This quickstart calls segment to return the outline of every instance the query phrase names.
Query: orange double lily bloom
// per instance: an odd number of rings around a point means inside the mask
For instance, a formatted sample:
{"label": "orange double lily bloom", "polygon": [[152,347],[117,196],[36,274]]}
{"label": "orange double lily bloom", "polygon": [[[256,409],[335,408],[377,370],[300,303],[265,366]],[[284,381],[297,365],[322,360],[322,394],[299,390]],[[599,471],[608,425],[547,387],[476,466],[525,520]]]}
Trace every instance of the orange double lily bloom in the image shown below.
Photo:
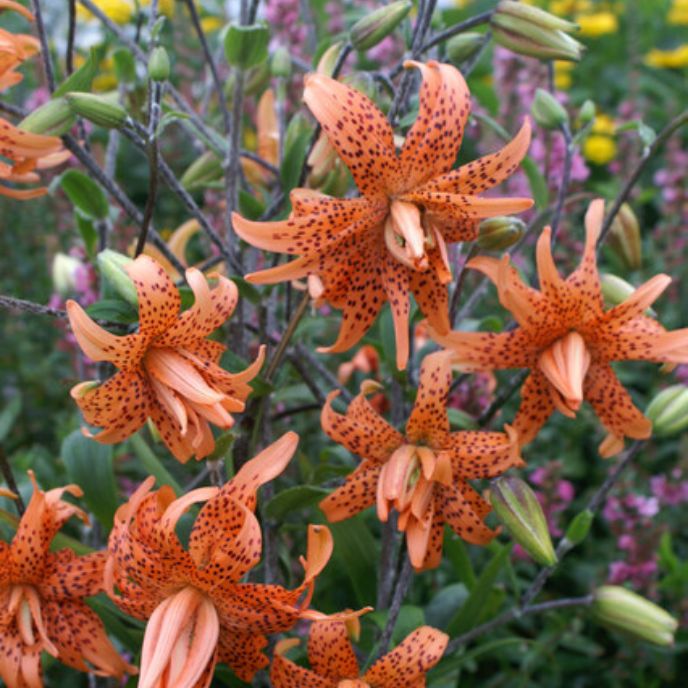
{"label": "orange double lily bloom", "polygon": [[585,398],[590,403],[609,434],[598,448],[603,457],[613,456],[623,448],[624,436],[643,440],[651,435],[652,424],[636,407],[610,365],[611,361],[634,360],[688,364],[688,328],[668,333],[657,321],[643,314],[672,281],[667,275],[657,275],[638,288],[625,302],[605,311],[596,260],[596,244],[604,217],[604,201],[595,200],[586,214],[586,244],[580,266],[565,280],[560,277],[552,259],[549,227],[545,228],[537,243],[537,264],[540,288],[536,290],[524,284],[506,256],[501,260],[485,257],[474,258],[468,266],[483,272],[497,287],[500,301],[512,314],[519,326],[512,331],[497,334],[453,332],[447,337],[435,332],[433,336],[453,352],[453,360],[464,369],[473,371],[528,367],[531,371],[521,390],[521,405],[514,422],[522,444],[530,442],[555,409],[573,419]]}
{"label": "orange double lily bloom", "polygon": [[209,423],[222,428],[230,428],[234,422],[231,413],[243,411],[245,398],[252,392],[248,382],[256,376],[262,365],[265,351],[263,346],[256,360],[244,372],[230,374],[217,365],[226,346],[206,338],[230,316],[238,302],[238,290],[232,281],[215,274],[217,285],[211,290],[203,273],[193,268],[186,271],[186,279],[194,293],[195,304],[180,315],[181,299],[177,288],[161,266],[148,256],[142,254],[126,268],[137,289],[139,305],[139,331],[125,336],[116,336],[97,325],[75,301],[67,301],[67,310],[72,329],[84,353],[94,361],[108,361],[121,370],[104,383],[84,382],[77,385],[70,392],[88,423],[104,429],[93,439],[108,444],[120,442],[139,430],[150,416],[166,445],[178,461],[185,462],[195,454],[198,460],[211,453],[216,445]]}
{"label": "orange double lily bloom", "polygon": [[429,626],[423,626],[414,631],[393,650],[379,659],[361,676],[356,655],[348,637],[346,625],[340,621],[313,622],[310,630],[308,642],[308,654],[311,670],[295,664],[284,657],[284,652],[299,643],[293,640],[282,641],[277,646],[270,673],[271,682],[274,688],[419,688],[425,685],[425,674],[440,661],[448,642],[448,635]]}
{"label": "orange double lily bloom", "polygon": [[0,194],[19,200],[27,200],[47,194],[47,187],[25,189],[17,189],[6,185],[6,182],[23,184],[39,182],[40,178],[36,172],[54,167],[62,163],[70,157],[72,153],[62,150],[61,138],[30,133],[14,126],[5,119],[0,118],[0,156],[8,161],[0,160]]}
{"label": "orange double lily bloom", "polygon": [[[0,542],[0,677],[9,688],[39,688],[43,685],[40,658],[44,650],[63,663],[78,670],[121,679],[127,673],[135,673],[136,669],[123,661],[108,639],[101,621],[83,599],[103,591],[103,574],[107,553],[103,552],[78,557],[70,548],[52,552],[49,547],[55,535],[69,518],[76,516],[85,522],[89,520],[82,510],[61,498],[65,492],[78,497],[83,493],[77,485],[70,485],[45,492],[40,490],[31,471],[34,492],[11,543]],[[0,489],[0,495],[13,497],[12,493]]]}
{"label": "orange double lily bloom", "polygon": [[[32,36],[24,34],[13,34],[0,27],[0,92],[22,81],[23,75],[15,70],[20,64],[40,51],[40,42]],[[21,14],[30,21],[34,20],[33,14],[21,4],[10,0],[0,0],[0,12],[4,10],[10,10]]]}
{"label": "orange double lily bloom", "polygon": [[385,117],[365,95],[320,73],[307,75],[304,100],[320,123],[337,153],[350,170],[362,196],[354,199],[333,198],[304,188],[291,192],[292,217],[280,222],[251,222],[234,214],[234,228],[241,237],[258,248],[301,256],[295,261],[246,276],[250,282],[269,284],[308,276],[311,295],[343,310],[340,332],[333,346],[319,349],[324,352],[343,352],[357,343],[373,323],[386,300],[391,304],[395,330],[398,368],[405,368],[408,356],[409,291],[413,293],[422,312],[439,332],[449,332],[447,285],[452,279],[446,244],[476,239],[479,219],[529,209],[531,199],[482,198],[477,195],[501,182],[514,172],[530,143],[530,127],[527,120],[516,138],[499,151],[452,171],[470,109],[469,91],[459,71],[452,66],[431,61],[426,64],[406,61],[405,67],[417,67],[423,75],[419,114],[398,155],[395,148],[393,132]]}
{"label": "orange double lily bloom", "polygon": [[405,532],[410,561],[417,571],[437,567],[441,560],[444,523],[448,524],[462,539],[475,544],[486,544],[497,534],[482,522],[491,507],[469,484],[467,480],[496,477],[512,466],[521,465],[516,433],[506,425],[507,433],[472,431],[450,432],[446,403],[451,383],[451,367],[446,352],[440,352],[426,357],[422,364],[417,398],[403,435],[386,422],[372,407],[366,397],[367,385],[363,383],[361,393],[351,402],[345,416],[335,412],[330,405],[339,392],[331,392],[322,413],[322,427],[329,437],[364,459],[343,484],[320,503],[320,507],[330,521],[335,522],[348,518],[375,503],[380,521],[387,521],[393,508],[398,514],[398,529]]}
{"label": "orange double lily bloom", "polygon": [[[139,688],[198,688],[210,685],[216,662],[227,663],[239,678],[250,683],[256,671],[269,663],[262,650],[267,644],[266,634],[289,630],[300,618],[327,618],[309,609],[315,578],[325,566],[332,552],[332,537],[325,526],[309,526],[307,557],[301,560],[305,570],[303,583],[293,591],[277,586],[237,582],[259,562],[262,546],[260,526],[254,515],[257,488],[282,473],[295,451],[299,437],[291,431],[243,466],[236,476],[221,488],[198,488],[177,499],[169,486],[151,492],[154,479],[150,477],[117,512],[109,543],[110,556],[105,573],[106,585],[115,603],[128,614],[148,622],[143,643]],[[183,548],[174,530],[180,517],[194,504],[205,501],[190,532],[188,550]]]}

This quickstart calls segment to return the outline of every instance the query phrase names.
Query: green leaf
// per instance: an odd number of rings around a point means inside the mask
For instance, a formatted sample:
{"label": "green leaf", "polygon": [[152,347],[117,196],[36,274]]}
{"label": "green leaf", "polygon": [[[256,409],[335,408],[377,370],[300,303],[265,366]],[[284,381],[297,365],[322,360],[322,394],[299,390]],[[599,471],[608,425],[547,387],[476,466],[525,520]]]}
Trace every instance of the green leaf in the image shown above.
{"label": "green leaf", "polygon": [[279,493],[268,502],[265,509],[267,516],[276,520],[280,521],[286,517],[289,513],[308,507],[316,503],[329,494],[329,490],[312,485],[299,485],[287,489]]}
{"label": "green leaf", "polygon": [[482,572],[465,603],[449,623],[448,632],[452,637],[462,634],[474,627],[480,622],[483,609],[488,601],[494,585],[506,562],[511,550],[511,546],[501,546]]}
{"label": "green leaf", "polygon": [[87,217],[93,219],[105,219],[109,211],[109,205],[106,196],[96,182],[85,174],[75,169],[71,169],[63,173],[60,178],[60,186],[77,209]]}
{"label": "green leaf", "polygon": [[268,27],[259,23],[247,26],[231,25],[225,34],[224,43],[225,55],[228,63],[232,66],[244,70],[251,68],[265,61],[268,56],[268,46],[270,37]]}
{"label": "green leaf", "polygon": [[92,304],[86,308],[86,312],[93,318],[123,324],[130,324],[138,321],[138,314],[131,304],[125,301],[117,299],[105,299]]}
{"label": "green leaf", "polygon": [[427,623],[432,626],[439,629],[445,629],[453,617],[457,612],[465,603],[469,595],[469,591],[467,587],[464,583],[453,583],[441,589],[432,599],[426,608],[426,613]]}
{"label": "green leaf", "polygon": [[113,451],[112,446],[101,444],[82,435],[81,431],[77,430],[66,437],[61,446],[61,457],[66,467],[70,479],[81,487],[84,493],[83,499],[101,524],[109,530],[112,526],[114,514],[118,506],[118,497],[113,468]]}
{"label": "green leaf", "polygon": [[453,408],[448,408],[447,412],[450,423],[453,428],[457,428],[461,430],[474,430],[478,429],[478,424],[475,418],[474,418],[467,413],[459,409]]}
{"label": "green leaf", "polygon": [[17,418],[21,410],[22,402],[20,393],[16,393],[4,407],[0,413],[0,443],[4,441],[12,429]]}
{"label": "green leaf", "polygon": [[302,168],[307,156],[311,134],[310,130],[299,131],[294,137],[292,137],[284,151],[284,155],[280,170],[280,176],[284,193],[288,194],[292,189],[298,185]]}
{"label": "green leaf", "polygon": [[464,541],[452,534],[445,538],[444,545],[444,553],[453,566],[459,580],[470,590],[474,589],[476,582],[476,576]]}
{"label": "green leaf", "polygon": [[535,163],[530,157],[525,157],[521,163],[523,169],[527,177],[536,207],[541,210],[547,207],[549,200],[549,193],[547,183],[544,177]]}
{"label": "green leaf", "polygon": [[163,465],[156,455],[141,436],[140,432],[130,437],[128,441],[138,459],[146,472],[154,476],[160,485],[170,485],[178,496],[184,492],[179,484]]}
{"label": "green leaf", "polygon": [[97,73],[102,54],[102,49],[98,47],[92,47],[89,56],[82,66],[63,81],[52,94],[52,99],[57,98],[62,96],[69,92],[74,91],[90,92],[92,82]]}
{"label": "green leaf", "polygon": [[171,110],[164,113],[160,121],[156,130],[156,136],[160,137],[168,126],[178,121],[187,121],[191,119],[190,115],[184,112],[175,110]]}
{"label": "green leaf", "polygon": [[98,239],[98,232],[93,223],[89,218],[85,217],[79,213],[75,214],[77,228],[84,242],[88,256],[92,259],[95,255],[97,249]]}
{"label": "green leaf", "polygon": [[253,304],[259,304],[262,300],[261,294],[255,286],[239,276],[233,276],[232,281],[236,284],[241,298],[249,301]]}
{"label": "green leaf", "polygon": [[113,51],[112,56],[114,65],[115,73],[119,82],[130,83],[136,81],[136,64],[135,57],[129,49],[123,47],[119,47]]}
{"label": "green leaf", "polygon": [[356,603],[361,606],[375,603],[377,575],[377,563],[376,558],[377,544],[363,517],[359,515],[353,518],[337,523],[331,523],[329,527],[333,535],[335,543],[333,557],[337,566],[346,572],[350,579],[356,596]]}
{"label": "green leaf", "polygon": [[238,204],[241,215],[250,220],[258,220],[264,211],[266,206],[261,201],[251,194],[241,189],[239,192]]}

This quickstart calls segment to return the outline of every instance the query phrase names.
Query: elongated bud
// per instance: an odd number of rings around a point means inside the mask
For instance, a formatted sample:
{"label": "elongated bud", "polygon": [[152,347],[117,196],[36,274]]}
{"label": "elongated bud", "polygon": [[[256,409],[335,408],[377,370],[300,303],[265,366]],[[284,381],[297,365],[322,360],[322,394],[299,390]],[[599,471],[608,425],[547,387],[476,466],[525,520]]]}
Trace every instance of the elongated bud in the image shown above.
{"label": "elongated bud", "polygon": [[111,249],[107,249],[98,253],[97,260],[98,266],[101,274],[106,280],[121,297],[134,306],[138,308],[138,296],[133,281],[126,272],[126,267],[132,263],[132,259]]}
{"label": "elongated bud", "polygon": [[156,46],[151,52],[148,63],[148,76],[154,81],[165,81],[169,79],[170,71],[170,63],[168,54],[165,48],[161,46]]}
{"label": "elongated bud", "polygon": [[588,124],[593,121],[596,115],[596,107],[593,101],[589,99],[587,99],[580,108],[578,116],[578,120],[581,126]]}
{"label": "elongated bud", "polygon": [[289,78],[292,72],[292,61],[289,51],[283,47],[279,47],[274,53],[272,57],[270,66],[272,75],[276,77]]}
{"label": "elongated bud", "polygon": [[51,100],[35,110],[19,123],[18,128],[36,134],[55,136],[59,136],[69,131],[76,121],[76,118],[71,109],[66,99],[64,97]]}
{"label": "elongated bud", "polygon": [[491,18],[491,22],[494,38],[497,43],[517,53],[542,59],[552,59],[578,61],[584,46],[567,34],[578,29],[577,25],[564,20],[536,7],[524,3],[507,0],[501,0]]}
{"label": "elongated bud", "polygon": [[66,296],[72,293],[75,289],[77,281],[77,272],[83,267],[83,263],[77,258],[63,253],[56,253],[53,259],[52,268],[52,275],[53,285],[56,291],[62,296]]}
{"label": "elongated bud", "polygon": [[[611,307],[619,304],[623,302],[635,292],[636,287],[622,278],[612,274],[602,273],[600,277],[601,291],[606,304]],[[651,317],[656,317],[656,313],[653,309],[648,307],[644,313]]]}
{"label": "elongated bud", "polygon": [[668,436],[681,432],[688,427],[688,387],[684,385],[673,385],[662,391],[651,401],[646,410],[646,416],[653,422],[653,433],[658,436]]}
{"label": "elongated bud", "polygon": [[331,77],[343,46],[343,42],[340,41],[335,43],[325,50],[319,60],[316,69],[317,73]]}
{"label": "elongated bud", "polygon": [[491,484],[489,499],[497,515],[507,528],[515,541],[523,547],[537,563],[547,566],[552,566],[557,560],[543,511],[534,493],[524,481],[514,477],[506,476],[494,480]]}
{"label": "elongated bud", "polygon": [[616,215],[610,228],[608,242],[611,247],[629,269],[639,269],[642,263],[642,243],[639,224],[637,218],[629,205],[624,202]]}
{"label": "elongated bud", "polygon": [[594,513],[587,509],[576,515],[569,525],[565,534],[565,538],[570,544],[575,545],[579,544],[587,537],[594,518]]}
{"label": "elongated bud", "polygon": [[552,94],[543,89],[537,89],[535,97],[532,104],[531,111],[537,124],[546,129],[556,129],[569,122],[568,114],[564,108]]}
{"label": "elongated bud", "polygon": [[65,95],[65,97],[73,113],[84,118],[97,125],[107,128],[117,128],[123,125],[128,119],[128,115],[125,109],[109,97],[89,93],[71,92]]}
{"label": "elongated bud", "polygon": [[446,44],[446,52],[449,60],[455,63],[460,63],[469,59],[475,55],[485,42],[485,35],[477,32],[466,32],[457,35],[448,40]]}
{"label": "elongated bud", "polygon": [[613,629],[621,631],[656,645],[666,646],[674,645],[674,634],[678,626],[678,622],[662,608],[646,599],[627,589],[619,586],[602,586],[595,591],[592,609],[595,619],[600,623]]}
{"label": "elongated bud", "polygon": [[188,190],[192,190],[201,188],[222,177],[223,173],[222,164],[213,151],[206,151],[186,169],[180,180],[183,187]]}
{"label": "elongated bud", "polygon": [[477,244],[482,249],[492,251],[499,251],[504,250],[512,246],[520,240],[525,230],[525,223],[519,218],[508,216],[497,216],[484,220],[480,223]]}
{"label": "elongated bud", "polygon": [[362,51],[367,50],[375,46],[396,29],[396,28],[407,15],[412,7],[410,0],[397,0],[370,13],[355,23],[349,33],[351,43],[356,50]]}

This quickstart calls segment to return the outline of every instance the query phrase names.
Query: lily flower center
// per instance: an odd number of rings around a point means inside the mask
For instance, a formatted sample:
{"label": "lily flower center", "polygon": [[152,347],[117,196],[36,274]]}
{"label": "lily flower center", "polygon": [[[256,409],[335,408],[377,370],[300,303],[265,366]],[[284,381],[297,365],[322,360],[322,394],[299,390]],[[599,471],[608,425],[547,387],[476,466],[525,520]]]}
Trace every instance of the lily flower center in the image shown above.
{"label": "lily flower center", "polygon": [[148,621],[142,648],[139,688],[190,688],[195,685],[213,660],[218,642],[220,626],[218,614],[211,600],[193,587],[187,586],[164,600],[155,610]]}
{"label": "lily flower center", "polygon": [[428,269],[429,263],[426,251],[430,248],[434,248],[437,241],[437,232],[430,228],[426,228],[421,216],[421,210],[413,203],[397,200],[391,200],[390,211],[385,222],[384,231],[385,244],[390,253],[400,262],[413,270],[424,271]]}
{"label": "lily flower center", "polygon": [[579,333],[573,331],[555,342],[540,355],[538,362],[539,367],[554,388],[554,393],[553,397],[558,409],[567,416],[573,417],[580,407],[583,400],[583,386],[591,361],[591,357],[583,338]]}
{"label": "lily flower center", "polygon": [[42,616],[39,596],[33,585],[12,585],[9,592],[9,599],[8,610],[10,617],[14,616],[22,640],[27,649],[39,648],[48,652],[56,658],[59,654],[57,649],[48,637]]}

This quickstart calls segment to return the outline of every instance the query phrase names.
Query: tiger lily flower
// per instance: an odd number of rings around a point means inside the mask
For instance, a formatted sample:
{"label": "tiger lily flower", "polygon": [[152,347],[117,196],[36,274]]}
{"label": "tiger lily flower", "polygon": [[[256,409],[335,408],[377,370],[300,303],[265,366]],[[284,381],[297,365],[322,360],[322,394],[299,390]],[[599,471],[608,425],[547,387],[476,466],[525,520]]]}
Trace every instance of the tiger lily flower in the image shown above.
{"label": "tiger lily flower", "polygon": [[[105,571],[106,588],[116,604],[133,617],[147,621],[142,651],[139,688],[185,688],[209,686],[217,662],[227,663],[241,680],[250,682],[255,672],[269,663],[262,650],[267,644],[266,635],[290,629],[299,619],[326,618],[308,608],[316,579],[332,553],[332,539],[327,527],[309,525],[307,557],[301,560],[305,570],[303,583],[292,591],[277,585],[239,583],[240,579],[259,562],[262,547],[261,530],[254,513],[257,488],[282,473],[296,449],[298,436],[290,431],[250,461],[223,488],[207,487],[194,490],[177,499],[168,485],[152,492],[154,478],[148,478],[117,512],[109,543],[110,556]],[[191,506],[204,501],[190,534],[188,549],[183,548],[174,530],[180,518]]]}
{"label": "tiger lily flower", "polygon": [[19,200],[27,200],[47,194],[47,187],[40,187],[28,189],[17,189],[6,185],[6,182],[23,184],[38,182],[40,178],[35,172],[54,167],[62,163],[70,157],[71,153],[62,149],[62,144],[59,137],[34,134],[16,127],[4,119],[0,117],[0,155],[11,162],[0,161],[0,194]]}
{"label": "tiger lily flower", "polygon": [[536,256],[540,290],[533,289],[522,282],[506,256],[500,260],[486,257],[474,258],[468,266],[480,271],[496,284],[500,301],[513,315],[519,326],[514,330],[497,334],[454,332],[446,336],[434,331],[433,337],[452,352],[454,362],[465,370],[478,371],[512,368],[530,368],[530,373],[521,390],[521,405],[513,424],[523,445],[530,442],[555,409],[573,419],[585,398],[590,403],[608,433],[598,450],[603,457],[613,456],[623,448],[624,436],[643,440],[651,435],[652,424],[636,407],[610,365],[610,361],[639,360],[672,363],[688,363],[688,328],[669,333],[645,312],[672,281],[666,274],[657,275],[641,286],[623,302],[605,311],[596,259],[596,244],[604,217],[604,202],[598,199],[592,202],[586,215],[586,242],[580,266],[566,280],[560,277],[552,258],[550,228],[545,228],[537,243]]}
{"label": "tiger lily flower", "polygon": [[349,640],[345,623],[338,621],[324,621],[311,624],[308,642],[308,656],[311,670],[297,665],[283,655],[286,651],[299,643],[294,638],[277,643],[270,673],[271,682],[274,688],[293,688],[297,686],[304,688],[419,688],[425,685],[425,674],[440,661],[448,642],[448,635],[429,626],[422,626],[411,633],[396,648],[379,659],[361,676],[355,652]]}
{"label": "tiger lily flower", "polygon": [[[82,491],[77,485],[70,485],[44,492],[39,489],[33,473],[29,472],[34,492],[11,543],[0,542],[0,677],[9,688],[39,688],[43,685],[40,658],[42,651],[47,652],[64,664],[80,671],[122,679],[126,673],[135,673],[136,669],[123,661],[108,639],[101,621],[83,600],[102,591],[106,551],[78,557],[70,548],[51,552],[51,542],[64,523],[74,515],[87,523],[88,516],[76,506],[61,499],[64,492],[80,498]],[[0,495],[11,497],[12,493],[0,489]]]}
{"label": "tiger lily flower", "polygon": [[251,392],[248,382],[256,376],[262,365],[265,351],[263,346],[256,360],[242,373],[228,373],[217,364],[226,346],[206,338],[231,315],[238,301],[238,290],[232,281],[214,273],[218,283],[212,290],[201,272],[193,268],[186,271],[186,279],[194,293],[195,304],[180,315],[180,295],[174,284],[161,266],[148,256],[142,254],[128,266],[127,270],[137,289],[139,305],[139,332],[124,336],[113,335],[96,324],[75,301],[68,301],[66,307],[72,329],[84,353],[94,361],[108,361],[120,370],[102,385],[90,380],[72,387],[71,395],[81,410],[86,422],[104,429],[94,436],[84,429],[84,434],[104,444],[119,443],[139,430],[148,418],[152,419],[166,446],[179,461],[186,462],[193,454],[198,460],[211,453],[216,445],[209,423],[222,428],[231,428],[234,422],[231,413],[243,411],[245,400]]}
{"label": "tiger lily flower", "polygon": [[405,368],[408,357],[409,292],[413,293],[420,309],[439,332],[449,332],[447,285],[452,279],[446,244],[476,239],[478,220],[496,215],[523,211],[532,205],[531,199],[485,198],[477,196],[513,174],[530,142],[530,126],[527,119],[518,135],[501,150],[452,171],[470,109],[469,93],[461,73],[449,64],[406,62],[405,67],[417,67],[423,76],[418,116],[397,155],[392,128],[383,115],[365,95],[320,73],[306,76],[304,99],[343,162],[347,165],[362,195],[354,199],[333,198],[308,189],[297,189],[291,192],[292,216],[281,222],[252,222],[234,214],[233,225],[240,237],[260,249],[301,256],[294,261],[246,276],[253,283],[269,284],[308,277],[317,297],[344,311],[337,341],[320,352],[342,352],[354,346],[371,326],[385,302],[390,301],[394,321],[398,368]]}
{"label": "tiger lily flower", "polygon": [[496,477],[512,466],[521,465],[516,433],[507,425],[507,433],[472,431],[450,432],[446,403],[451,383],[451,366],[446,352],[439,352],[426,357],[422,363],[417,398],[403,435],[386,422],[370,405],[365,393],[380,388],[377,383],[363,383],[360,394],[352,401],[345,416],[335,412],[330,404],[339,392],[330,393],[322,412],[321,420],[323,429],[328,436],[362,458],[362,462],[341,486],[320,502],[320,507],[330,522],[336,522],[350,517],[376,503],[378,519],[386,522],[393,508],[398,514],[398,529],[405,532],[410,561],[417,571],[434,568],[440,564],[443,541],[443,524],[447,524],[463,539],[474,544],[486,544],[497,534],[482,522],[491,507],[469,484],[467,480]]}
{"label": "tiger lily flower", "polygon": [[[0,27],[0,93],[22,81],[24,75],[14,70],[24,61],[40,51],[40,42],[32,36],[24,34],[13,34]],[[21,4],[10,0],[0,0],[0,11],[9,10],[19,13],[30,21],[34,21],[33,14]]]}

